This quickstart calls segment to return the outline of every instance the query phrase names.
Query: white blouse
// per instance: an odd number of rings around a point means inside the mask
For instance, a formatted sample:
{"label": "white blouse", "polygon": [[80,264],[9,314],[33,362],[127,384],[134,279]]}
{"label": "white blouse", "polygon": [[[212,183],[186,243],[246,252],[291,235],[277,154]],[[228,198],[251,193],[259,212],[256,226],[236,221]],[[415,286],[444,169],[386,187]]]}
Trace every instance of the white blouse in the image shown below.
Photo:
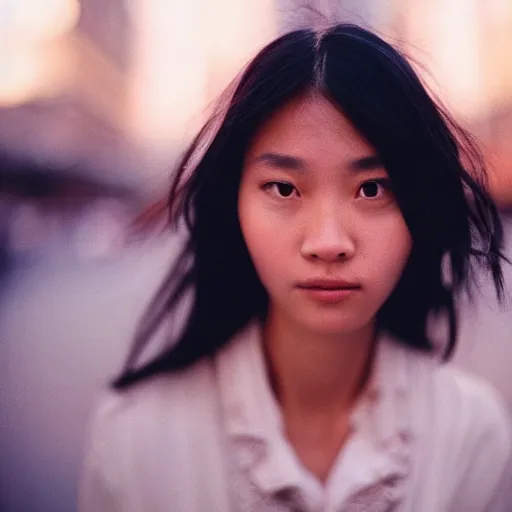
{"label": "white blouse", "polygon": [[350,437],[341,450],[324,487],[302,464],[285,438],[281,414],[267,380],[259,327],[255,323],[239,334],[211,361],[203,361],[188,370],[152,379],[121,393],[109,392],[100,403],[93,421],[81,488],[80,503],[82,512],[142,512],[277,511],[470,512],[512,512],[512,431],[510,421],[500,400],[487,384],[431,357],[398,344],[389,338],[380,338],[370,388],[352,414]]}

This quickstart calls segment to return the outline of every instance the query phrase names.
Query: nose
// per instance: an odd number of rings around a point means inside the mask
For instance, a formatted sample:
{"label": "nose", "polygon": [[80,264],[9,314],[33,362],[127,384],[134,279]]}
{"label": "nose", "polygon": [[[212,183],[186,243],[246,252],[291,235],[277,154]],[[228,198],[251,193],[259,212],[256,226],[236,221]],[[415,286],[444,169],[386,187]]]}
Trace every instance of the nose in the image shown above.
{"label": "nose", "polygon": [[354,256],[356,248],[354,238],[346,218],[338,208],[331,208],[330,211],[320,211],[312,214],[306,228],[301,247],[301,252],[302,256],[308,259],[331,263],[349,259]]}

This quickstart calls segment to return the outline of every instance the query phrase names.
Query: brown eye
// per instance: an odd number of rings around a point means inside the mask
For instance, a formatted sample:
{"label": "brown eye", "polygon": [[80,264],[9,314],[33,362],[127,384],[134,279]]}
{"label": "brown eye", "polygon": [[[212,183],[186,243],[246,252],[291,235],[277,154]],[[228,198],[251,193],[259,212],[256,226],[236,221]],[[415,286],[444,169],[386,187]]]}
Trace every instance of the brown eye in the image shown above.
{"label": "brown eye", "polygon": [[283,198],[288,198],[292,196],[295,192],[298,196],[298,192],[294,186],[288,183],[284,182],[272,182],[265,184],[263,188],[267,190],[271,190],[276,196]]}
{"label": "brown eye", "polygon": [[380,180],[371,180],[362,184],[359,190],[359,195],[364,198],[371,199],[377,198],[381,196],[387,189],[386,184]]}
{"label": "brown eye", "polygon": [[379,184],[375,182],[368,182],[364,184],[363,184],[361,188],[361,192],[363,193],[364,197],[375,197],[378,195],[379,191]]}
{"label": "brown eye", "polygon": [[278,183],[277,182],[276,187],[280,195],[284,196],[282,197],[287,197],[291,196],[294,190],[294,188],[292,185],[284,183]]}

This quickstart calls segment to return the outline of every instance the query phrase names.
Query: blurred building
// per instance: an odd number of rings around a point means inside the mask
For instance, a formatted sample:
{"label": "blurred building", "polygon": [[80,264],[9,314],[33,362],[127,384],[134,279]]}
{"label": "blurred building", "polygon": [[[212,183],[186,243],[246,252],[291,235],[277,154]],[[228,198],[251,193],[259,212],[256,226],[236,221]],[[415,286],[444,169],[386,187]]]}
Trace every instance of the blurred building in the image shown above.
{"label": "blurred building", "polygon": [[[118,237],[119,226],[128,224],[130,220],[119,218],[137,207],[137,150],[128,138],[126,124],[132,31],[125,2],[112,0],[107,10],[103,2],[92,0],[81,1],[73,0],[0,0],[0,44],[2,51],[0,62],[0,208],[2,215],[0,225],[0,252],[10,261],[68,253],[70,246],[74,245],[78,256],[93,253],[92,245],[96,244],[96,253],[104,242],[91,235],[93,225],[98,233],[110,229],[110,238]],[[91,246],[87,250],[81,241],[87,231]],[[6,271],[13,268],[10,264],[3,267]],[[98,226],[101,215],[105,220]]]}
{"label": "blurred building", "polygon": [[434,0],[427,2],[420,0],[393,0],[393,13],[389,20],[389,30],[404,43],[403,49],[421,64],[418,68],[424,80],[455,115],[457,119],[474,133],[480,139],[491,170],[491,187],[496,199],[504,209],[512,206],[512,171],[509,148],[512,136],[512,3],[508,0],[491,0],[484,2],[477,0]]}
{"label": "blurred building", "polygon": [[370,27],[397,43],[429,71],[419,68],[425,80],[462,122],[475,131],[488,147],[489,159],[498,162],[494,191],[503,204],[509,202],[512,179],[505,142],[510,126],[512,92],[512,8],[509,0],[435,0],[427,2],[420,0],[243,0],[109,0],[108,5],[98,0],[0,0],[0,41],[3,51],[0,69],[3,79],[0,85],[0,147],[84,165],[120,180],[131,179],[150,192],[158,189],[177,155],[198,127],[218,95],[255,51],[279,33],[301,26],[320,26],[330,20],[350,21]]}
{"label": "blurred building", "polygon": [[52,160],[86,164],[91,168],[109,167],[114,172],[123,165],[120,156],[125,152],[124,141],[130,46],[129,39],[131,33],[125,6],[123,0],[111,0],[107,10],[103,2],[92,0],[79,1],[75,0],[1,0],[0,39],[2,47],[0,95],[0,145],[12,152],[30,153]]}

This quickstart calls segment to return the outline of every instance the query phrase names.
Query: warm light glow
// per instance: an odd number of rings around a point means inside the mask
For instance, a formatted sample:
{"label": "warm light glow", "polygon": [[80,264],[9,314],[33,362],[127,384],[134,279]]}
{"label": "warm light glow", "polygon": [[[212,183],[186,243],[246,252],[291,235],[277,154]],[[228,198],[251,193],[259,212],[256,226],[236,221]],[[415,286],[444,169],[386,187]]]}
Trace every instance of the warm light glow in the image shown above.
{"label": "warm light glow", "polygon": [[489,0],[488,3],[489,12],[492,19],[495,23],[505,22],[510,19],[510,15],[512,10],[512,6],[510,0]]}
{"label": "warm light glow", "polygon": [[60,36],[71,30],[77,23],[80,13],[80,3],[76,0],[0,0],[0,13],[4,19],[0,27],[0,40],[7,35],[11,41],[21,40],[26,41],[46,41]]}
{"label": "warm light glow", "polygon": [[425,73],[422,67],[418,68],[419,73],[436,93],[455,113],[468,119],[477,118],[487,111],[489,104],[484,90],[479,33],[478,0],[431,0],[427,3],[417,3],[410,9],[407,24],[408,38],[411,45],[407,47],[407,53],[411,54],[429,71]]}
{"label": "warm light glow", "polygon": [[205,28],[208,39],[206,46],[206,50],[209,61],[209,97],[215,97],[239,71],[244,64],[265,44],[271,40],[276,34],[274,7],[274,2],[267,0],[239,1],[234,0],[217,0],[213,2],[206,2],[205,9]]}
{"label": "warm light glow", "polygon": [[2,78],[0,82],[0,107],[16,106],[31,100],[36,97],[52,95],[65,81],[72,69],[71,56],[66,45],[50,45],[38,47],[19,45],[4,53],[0,61],[0,74]]}
{"label": "warm light glow", "polygon": [[194,132],[202,119],[202,112],[234,75],[241,65],[250,58],[254,51],[274,36],[276,31],[274,0],[184,0],[139,0],[133,3],[133,21],[136,28],[134,70],[131,92],[131,130],[135,138],[153,152],[168,151],[172,143],[180,144]]}
{"label": "warm light glow", "polygon": [[132,108],[133,130],[137,137],[157,139],[176,136],[188,121],[194,108],[204,101],[204,85],[206,78],[206,65],[203,48],[191,31],[193,25],[198,26],[202,11],[195,1],[141,0],[134,18],[136,24],[135,67]]}
{"label": "warm light glow", "polygon": [[43,73],[44,64],[40,54],[34,50],[28,51],[21,49],[7,51],[0,61],[0,71],[2,78],[0,85],[0,106],[6,106],[19,104],[32,98],[37,92],[39,82]]}
{"label": "warm light glow", "polygon": [[79,19],[80,7],[78,0],[0,0],[0,45],[1,49],[0,68],[0,106],[12,106],[26,102],[38,96],[46,94],[67,76],[66,66],[70,64],[64,43],[59,46],[58,38],[73,29]]}

